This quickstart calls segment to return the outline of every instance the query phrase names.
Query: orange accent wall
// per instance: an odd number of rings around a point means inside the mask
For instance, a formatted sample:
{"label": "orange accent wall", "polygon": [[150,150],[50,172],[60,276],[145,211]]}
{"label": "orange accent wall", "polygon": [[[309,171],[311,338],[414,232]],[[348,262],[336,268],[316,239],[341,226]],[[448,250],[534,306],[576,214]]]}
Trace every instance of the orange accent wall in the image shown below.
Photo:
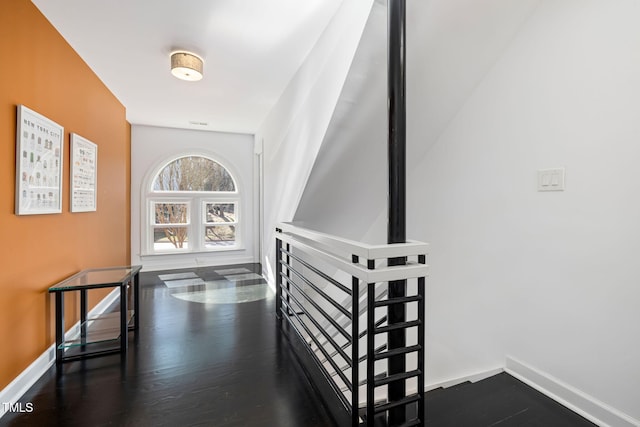
{"label": "orange accent wall", "polygon": [[[130,127],[126,120],[124,107],[29,0],[2,0],[0,4],[0,389],[4,388],[54,342],[54,306],[47,290],[54,283],[84,268],[129,264],[130,257]],[[63,187],[63,210],[61,214],[20,216],[14,215],[16,123],[16,107],[22,104],[64,126],[65,133]],[[98,144],[98,210],[90,213],[71,213],[69,207],[69,132],[77,133]],[[78,315],[72,300],[66,302],[70,314]],[[95,304],[105,293],[91,297],[90,303]],[[77,318],[67,322],[67,329],[74,324]]]}

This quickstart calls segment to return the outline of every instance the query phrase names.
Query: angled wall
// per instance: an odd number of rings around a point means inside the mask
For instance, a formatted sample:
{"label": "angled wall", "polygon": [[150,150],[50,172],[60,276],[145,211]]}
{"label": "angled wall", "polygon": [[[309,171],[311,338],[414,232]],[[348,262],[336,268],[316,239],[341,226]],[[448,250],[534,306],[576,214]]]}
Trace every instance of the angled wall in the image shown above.
{"label": "angled wall", "polygon": [[[129,168],[130,130],[125,118],[125,109],[29,0],[0,1],[0,95],[0,234],[2,238],[0,280],[0,336],[3,343],[0,347],[0,391],[54,343],[53,307],[47,289],[58,281],[84,268],[128,264],[129,257]],[[61,214],[14,216],[16,104],[23,104],[64,126],[63,206]],[[69,213],[69,132],[75,132],[98,144],[98,212]],[[77,314],[71,299],[67,305],[69,318],[73,319]],[[78,318],[67,323],[69,328]],[[96,294],[93,303],[101,296]]]}
{"label": "angled wall", "polygon": [[[638,186],[640,179],[637,113],[640,109],[640,34],[637,24],[640,6],[632,0],[610,2],[565,0],[472,3],[462,1],[408,2],[408,162],[409,238],[430,242],[427,314],[427,387],[502,367],[532,377],[562,400],[604,425],[639,425],[640,345],[633,338],[640,333],[640,315],[636,307],[640,294],[633,260],[640,254]],[[310,227],[367,241],[382,242],[385,234],[385,207],[378,196],[361,198],[351,181],[373,174],[367,157],[368,139],[340,140],[336,138],[323,143],[295,217]],[[566,192],[537,193],[537,170],[558,167],[566,168]],[[371,111],[369,120],[357,119],[365,127],[377,127],[380,113]],[[385,81],[372,74],[366,86],[385,90]],[[340,121],[328,129],[328,134],[339,135]],[[352,101],[354,110],[365,97]],[[336,153],[360,152],[361,156]]]}
{"label": "angled wall", "polygon": [[[387,152],[387,34],[386,1],[375,3],[320,151],[294,218],[319,230],[374,243],[386,242]],[[496,61],[536,4],[538,0],[523,0],[506,4],[501,0],[493,0],[480,3],[462,0],[407,2],[407,130],[408,168],[413,169],[455,116],[469,95]]]}
{"label": "angled wall", "polygon": [[[319,151],[295,214],[295,221],[321,231],[325,231],[343,237],[361,239],[386,204],[387,190],[387,97],[386,82],[387,70],[386,47],[387,42],[386,31],[387,26],[386,5],[376,1],[373,5],[350,69]],[[377,243],[384,242],[384,233]]]}
{"label": "angled wall", "polygon": [[292,220],[318,151],[324,137],[370,11],[373,0],[344,0],[304,63],[298,71],[256,134],[257,145],[260,149],[263,174],[262,208],[263,224],[262,258],[264,271],[272,284],[274,249],[274,232],[276,223]]}

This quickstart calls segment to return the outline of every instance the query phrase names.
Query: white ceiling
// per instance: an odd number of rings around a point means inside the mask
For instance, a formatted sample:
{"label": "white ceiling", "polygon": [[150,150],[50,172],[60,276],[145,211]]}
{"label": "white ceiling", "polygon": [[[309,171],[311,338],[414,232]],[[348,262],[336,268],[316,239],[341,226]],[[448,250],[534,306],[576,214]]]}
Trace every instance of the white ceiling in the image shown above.
{"label": "white ceiling", "polygon": [[[127,109],[129,123],[233,132],[254,133],[278,98],[340,5],[341,0],[110,0],[31,0],[41,11]],[[204,79],[198,82],[182,82],[170,74],[170,53],[178,49],[193,51],[204,58]],[[195,125],[189,122],[207,123]]]}

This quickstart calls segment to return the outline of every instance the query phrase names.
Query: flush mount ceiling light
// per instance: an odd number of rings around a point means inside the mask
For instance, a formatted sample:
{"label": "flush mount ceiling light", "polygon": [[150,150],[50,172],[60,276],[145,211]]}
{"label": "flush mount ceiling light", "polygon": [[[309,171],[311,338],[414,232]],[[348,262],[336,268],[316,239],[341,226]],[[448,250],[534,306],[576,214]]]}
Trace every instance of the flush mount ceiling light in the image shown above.
{"label": "flush mount ceiling light", "polygon": [[202,79],[203,75],[203,60],[198,56],[192,53],[183,51],[176,51],[171,54],[171,73],[177,78],[188,81],[197,81]]}

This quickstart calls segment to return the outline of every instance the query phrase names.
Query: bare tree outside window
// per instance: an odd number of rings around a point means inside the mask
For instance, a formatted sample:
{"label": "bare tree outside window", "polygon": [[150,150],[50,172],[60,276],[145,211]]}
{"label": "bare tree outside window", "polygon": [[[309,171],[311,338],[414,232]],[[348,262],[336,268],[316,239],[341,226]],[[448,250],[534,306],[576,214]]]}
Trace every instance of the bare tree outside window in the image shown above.
{"label": "bare tree outside window", "polygon": [[205,238],[210,242],[220,244],[227,242],[235,242],[236,237],[235,232],[235,224],[237,221],[235,207],[235,203],[206,203],[206,220],[207,226],[205,232]]}
{"label": "bare tree outside window", "polygon": [[[175,248],[182,249],[187,241],[188,238],[186,225],[188,222],[188,208],[186,204],[168,203],[155,203],[155,224],[166,224],[170,226],[157,229],[153,239],[157,243],[164,240],[170,242]],[[164,234],[164,238],[157,235],[159,233]]]}
{"label": "bare tree outside window", "polygon": [[[165,166],[158,174],[153,183],[153,191],[158,192],[232,192],[236,191],[233,179],[226,169],[218,163],[208,158],[196,156],[189,156],[177,159]],[[155,203],[155,226],[166,224],[166,227],[156,227],[154,233],[154,244],[171,243],[175,249],[183,249],[188,241],[188,230],[186,226],[188,222],[188,212],[187,205],[182,203]],[[218,240],[229,240],[236,233],[226,230],[211,228],[207,234],[217,235]],[[233,215],[233,208],[229,209],[226,205],[217,205],[221,209],[225,209],[225,213],[221,215],[228,222],[228,215]]]}
{"label": "bare tree outside window", "polygon": [[206,158],[196,156],[179,158],[168,165],[158,174],[153,187],[154,191],[213,191],[228,192],[235,191],[235,186],[232,178],[224,167],[216,162]]}

